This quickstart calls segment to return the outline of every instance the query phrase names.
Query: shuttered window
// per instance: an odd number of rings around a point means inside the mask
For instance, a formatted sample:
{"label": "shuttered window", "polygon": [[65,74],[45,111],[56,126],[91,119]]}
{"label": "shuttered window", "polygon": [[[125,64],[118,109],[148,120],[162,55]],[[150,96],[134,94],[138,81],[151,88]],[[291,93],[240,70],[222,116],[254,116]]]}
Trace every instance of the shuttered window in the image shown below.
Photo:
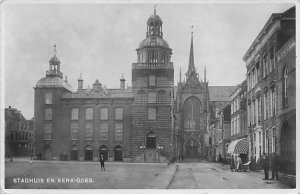
{"label": "shuttered window", "polygon": [[78,137],[79,127],[78,123],[72,123],[71,126],[71,140],[78,140]]}
{"label": "shuttered window", "polygon": [[123,108],[115,108],[115,120],[123,120]]}
{"label": "shuttered window", "polygon": [[52,138],[52,123],[46,123],[44,126],[44,140],[51,140]]}
{"label": "shuttered window", "polygon": [[123,129],[123,123],[116,123],[115,126],[115,141],[122,141]]}
{"label": "shuttered window", "polygon": [[77,108],[72,108],[71,111],[71,120],[78,120],[79,114],[79,109]]}
{"label": "shuttered window", "polygon": [[86,108],[86,120],[93,120],[93,108]]}
{"label": "shuttered window", "polygon": [[91,123],[86,123],[85,126],[85,140],[93,140],[93,124]]}
{"label": "shuttered window", "polygon": [[108,140],[108,123],[101,123],[100,126],[100,140]]}
{"label": "shuttered window", "polygon": [[52,108],[46,108],[45,111],[45,120],[50,120],[48,121],[52,120]]}
{"label": "shuttered window", "polygon": [[108,120],[108,108],[100,108],[100,120]]}

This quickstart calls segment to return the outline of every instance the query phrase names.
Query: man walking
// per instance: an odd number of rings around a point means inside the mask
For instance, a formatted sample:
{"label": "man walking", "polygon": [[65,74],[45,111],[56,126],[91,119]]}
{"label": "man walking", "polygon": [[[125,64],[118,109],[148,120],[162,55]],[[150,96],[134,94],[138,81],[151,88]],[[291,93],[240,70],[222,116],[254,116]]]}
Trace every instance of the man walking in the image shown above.
{"label": "man walking", "polygon": [[271,180],[275,180],[274,179],[278,180],[278,158],[276,154],[277,153],[273,153],[272,155],[271,162],[272,175]]}
{"label": "man walking", "polygon": [[103,155],[101,155],[99,159],[101,166],[101,171],[103,169],[105,171],[104,163],[105,161]]}
{"label": "man walking", "polygon": [[264,171],[265,177],[263,180],[268,180],[269,178],[269,159],[268,157],[264,152],[261,160],[261,164]]}

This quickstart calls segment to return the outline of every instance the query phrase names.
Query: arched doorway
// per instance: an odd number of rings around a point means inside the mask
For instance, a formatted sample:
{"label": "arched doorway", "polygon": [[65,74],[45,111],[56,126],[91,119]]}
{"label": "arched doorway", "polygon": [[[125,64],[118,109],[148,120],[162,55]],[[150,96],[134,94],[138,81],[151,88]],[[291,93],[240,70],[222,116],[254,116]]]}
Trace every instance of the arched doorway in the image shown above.
{"label": "arched doorway", "polygon": [[44,148],[44,156],[45,160],[51,160],[52,158],[52,153],[51,146],[50,145],[46,145]]}
{"label": "arched doorway", "polygon": [[147,134],[146,141],[146,148],[149,149],[156,149],[156,136],[154,132],[151,132]]}
{"label": "arched doorway", "polygon": [[73,160],[78,160],[78,147],[75,145],[74,144],[71,148],[71,154],[69,155],[71,155],[70,159]]}
{"label": "arched doorway", "polygon": [[188,141],[186,145],[186,152],[185,157],[188,158],[195,158],[199,157],[198,151],[199,147],[198,142],[192,139]]}
{"label": "arched doorway", "polygon": [[86,146],[85,151],[85,160],[91,161],[92,159],[93,161],[93,148],[90,146]]}
{"label": "arched doorway", "polygon": [[189,158],[196,158],[198,155],[198,147],[196,146],[189,146],[191,145],[187,146],[186,151],[186,157]]}
{"label": "arched doorway", "polygon": [[291,129],[290,125],[289,125],[288,121],[285,121],[281,129],[281,153],[280,153],[282,161],[281,162],[281,169],[283,172],[295,174],[296,170],[296,134],[295,130]]}
{"label": "arched doorway", "polygon": [[99,156],[103,155],[105,161],[109,160],[108,159],[108,150],[107,146],[103,145],[99,148]]}
{"label": "arched doorway", "polygon": [[122,147],[120,146],[116,146],[114,150],[114,160],[117,161],[122,161],[123,159],[122,154],[123,156],[122,151]]}

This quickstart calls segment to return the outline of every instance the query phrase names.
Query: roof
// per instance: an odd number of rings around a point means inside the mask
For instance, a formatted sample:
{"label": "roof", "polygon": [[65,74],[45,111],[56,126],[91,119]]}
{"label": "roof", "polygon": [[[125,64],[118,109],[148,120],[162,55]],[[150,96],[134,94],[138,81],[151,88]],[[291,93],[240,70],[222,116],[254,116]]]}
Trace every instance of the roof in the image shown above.
{"label": "roof", "polygon": [[154,14],[152,15],[148,18],[148,22],[149,22],[153,20],[157,20],[161,22],[162,22],[161,17],[160,19],[159,15]]}
{"label": "roof", "polygon": [[37,88],[44,88],[51,87],[51,88],[55,87],[60,88],[58,87],[64,88],[72,92],[73,90],[71,85],[59,77],[57,76],[48,76],[46,77],[45,77],[39,80],[36,85]]}
{"label": "roof", "polygon": [[263,36],[265,36],[267,31],[269,28],[269,27],[273,25],[275,19],[282,19],[280,20],[287,18],[291,18],[295,19],[295,6],[292,7],[286,11],[282,13],[273,13],[268,20],[262,29],[253,42],[250,47],[247,51],[243,57],[243,60],[246,61],[246,60],[250,54],[255,48],[258,43],[259,43]]}
{"label": "roof", "polygon": [[132,88],[122,89],[107,89],[103,88],[102,90],[96,90],[98,91],[91,89],[81,89],[77,91],[74,93],[68,93],[64,94],[63,98],[66,99],[71,99],[94,98],[133,98]]}
{"label": "roof", "polygon": [[139,49],[146,46],[162,46],[168,48],[169,48],[169,43],[168,45],[167,41],[162,38],[158,36],[149,36],[142,41],[140,43],[138,47],[138,49]]}
{"label": "roof", "polygon": [[230,101],[230,95],[232,91],[237,87],[235,86],[208,86],[209,91],[210,101]]}
{"label": "roof", "polygon": [[14,108],[8,107],[10,108],[5,108],[5,120],[9,120],[8,119],[16,121],[25,120],[26,120],[24,116],[23,116],[21,112]]}

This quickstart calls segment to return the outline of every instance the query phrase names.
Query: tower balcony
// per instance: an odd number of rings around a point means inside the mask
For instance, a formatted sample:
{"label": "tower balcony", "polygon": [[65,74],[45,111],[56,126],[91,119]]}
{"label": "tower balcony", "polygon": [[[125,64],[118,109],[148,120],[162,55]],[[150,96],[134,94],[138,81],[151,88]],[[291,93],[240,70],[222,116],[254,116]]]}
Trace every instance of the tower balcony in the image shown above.
{"label": "tower balcony", "polygon": [[172,62],[162,63],[158,63],[152,62],[150,63],[133,63],[132,65],[132,69],[173,69],[173,64]]}
{"label": "tower balcony", "polygon": [[46,76],[59,76],[57,77],[63,78],[63,73],[58,70],[46,70]]}

